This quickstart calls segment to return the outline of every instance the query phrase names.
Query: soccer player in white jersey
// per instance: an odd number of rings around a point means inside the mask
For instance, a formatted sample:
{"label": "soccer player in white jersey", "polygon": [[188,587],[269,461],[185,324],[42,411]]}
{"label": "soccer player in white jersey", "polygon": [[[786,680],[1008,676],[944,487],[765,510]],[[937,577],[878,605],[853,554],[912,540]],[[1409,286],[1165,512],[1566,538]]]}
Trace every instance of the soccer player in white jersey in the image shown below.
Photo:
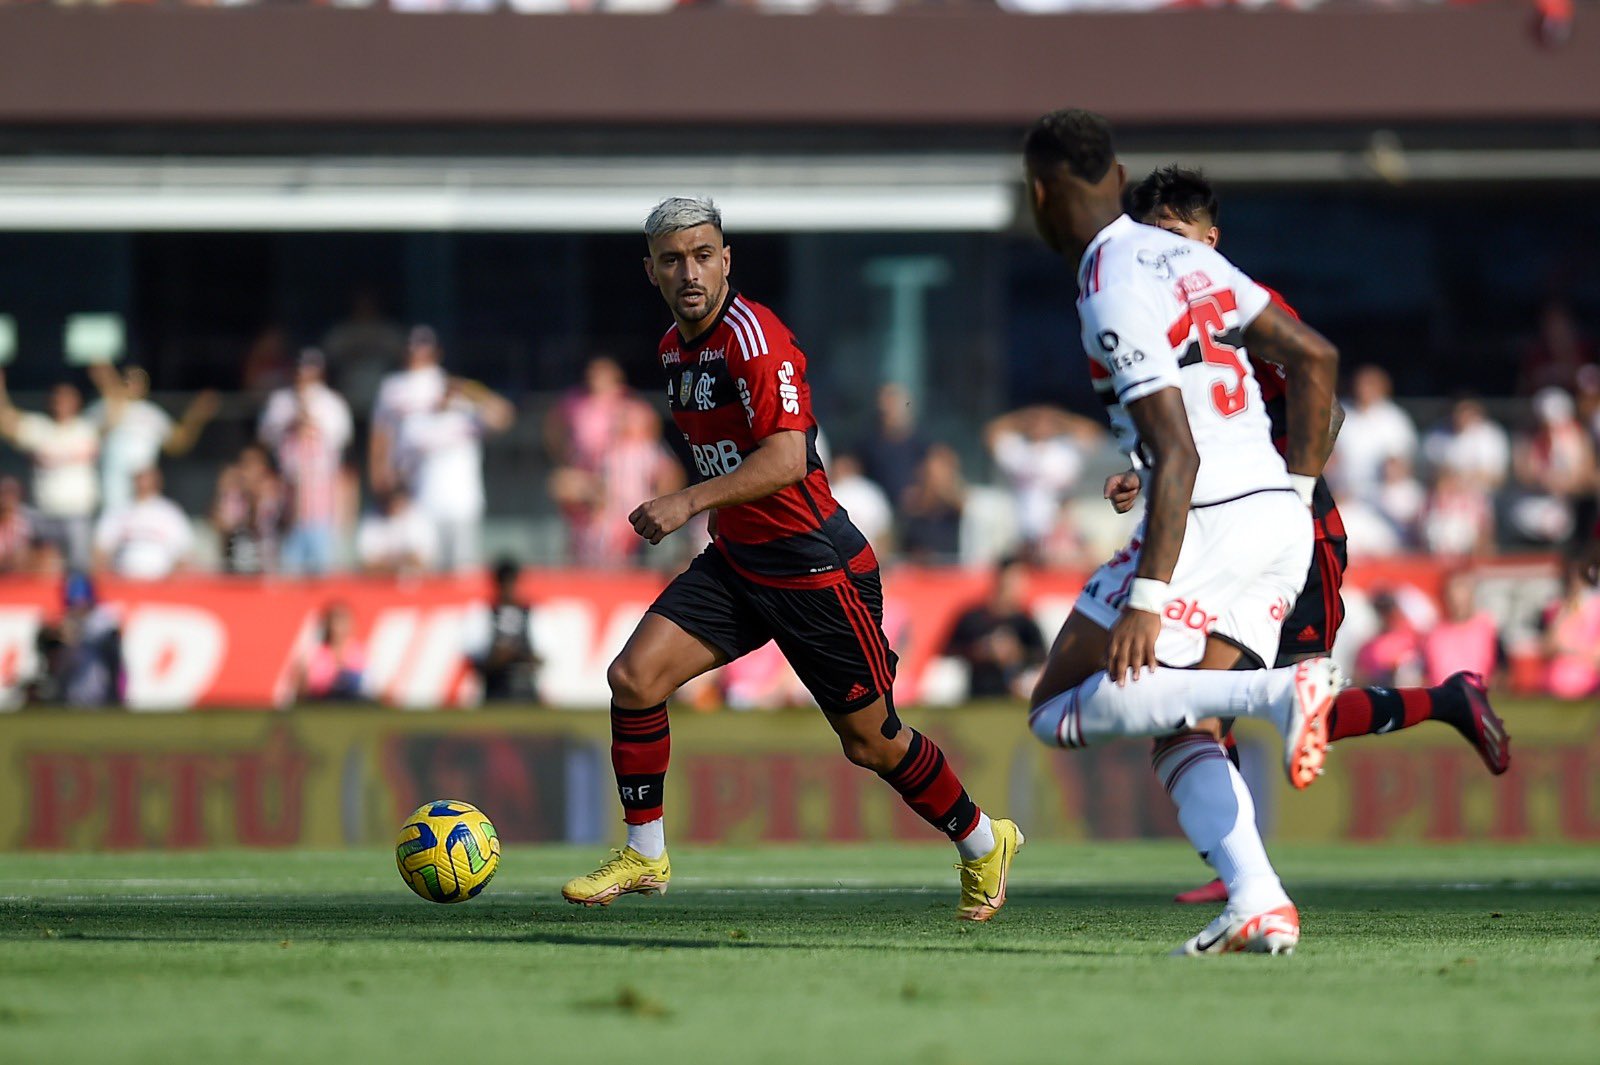
{"label": "soccer player in white jersey", "polygon": [[[1172,736],[1155,761],[1187,837],[1229,887],[1227,909],[1177,953],[1288,952],[1299,942],[1299,917],[1263,849],[1249,791],[1222,750],[1217,716],[1264,717],[1284,736],[1285,767],[1292,784],[1304,788],[1319,774],[1326,743],[1326,712],[1341,682],[1331,662],[1318,658],[1276,671],[1259,668],[1275,657],[1281,625],[1300,588],[1313,550],[1309,492],[1326,459],[1338,353],[1326,339],[1272,305],[1268,294],[1214,250],[1125,217],[1121,207],[1125,173],[1113,150],[1109,125],[1098,115],[1070,109],[1039,118],[1024,141],[1031,202],[1041,238],[1076,266],[1083,343],[1096,386],[1109,389],[1111,421],[1122,446],[1149,467],[1146,518],[1128,545],[1091,577],[1056,641],[1033,695],[1029,727],[1048,746],[1076,747],[1124,736]],[[1285,364],[1290,381],[1288,465],[1275,449],[1248,352]]]}

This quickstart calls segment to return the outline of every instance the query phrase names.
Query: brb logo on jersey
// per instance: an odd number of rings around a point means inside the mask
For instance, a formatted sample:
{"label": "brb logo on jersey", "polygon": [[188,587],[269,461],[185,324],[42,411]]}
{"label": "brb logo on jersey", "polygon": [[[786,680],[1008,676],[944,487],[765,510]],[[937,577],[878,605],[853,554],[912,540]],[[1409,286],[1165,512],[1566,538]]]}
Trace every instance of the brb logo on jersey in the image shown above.
{"label": "brb logo on jersey", "polygon": [[731,440],[725,439],[714,443],[701,445],[691,443],[690,450],[697,469],[702,477],[709,478],[729,473],[741,466],[742,458],[736,444]]}
{"label": "brb logo on jersey", "polygon": [[778,390],[783,410],[788,414],[795,415],[799,414],[799,397],[798,386],[793,383],[795,372],[792,362],[786,361],[781,364],[778,376],[780,384]]}

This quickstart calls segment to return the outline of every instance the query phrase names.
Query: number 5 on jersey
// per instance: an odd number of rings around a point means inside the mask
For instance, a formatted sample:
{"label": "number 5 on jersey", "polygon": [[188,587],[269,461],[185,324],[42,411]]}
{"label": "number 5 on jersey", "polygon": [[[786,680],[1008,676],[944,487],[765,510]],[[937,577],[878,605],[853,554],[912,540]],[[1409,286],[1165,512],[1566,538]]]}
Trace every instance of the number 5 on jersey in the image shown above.
{"label": "number 5 on jersey", "polygon": [[1197,329],[1203,363],[1231,371],[1234,376],[1232,385],[1222,381],[1214,382],[1209,392],[1213,405],[1220,415],[1227,418],[1237,415],[1248,406],[1249,396],[1244,381],[1246,370],[1240,359],[1238,348],[1222,342],[1220,338],[1228,332],[1220,302],[1215,294],[1197,299],[1190,304],[1190,312]]}

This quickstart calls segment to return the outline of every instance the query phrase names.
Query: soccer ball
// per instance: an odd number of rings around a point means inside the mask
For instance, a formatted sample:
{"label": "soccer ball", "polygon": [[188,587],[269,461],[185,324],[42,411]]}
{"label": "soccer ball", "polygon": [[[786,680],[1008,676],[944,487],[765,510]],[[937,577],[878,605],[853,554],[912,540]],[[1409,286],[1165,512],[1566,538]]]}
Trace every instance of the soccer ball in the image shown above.
{"label": "soccer ball", "polygon": [[420,807],[407,818],[396,843],[396,862],[401,875],[412,891],[426,900],[439,903],[454,903],[475,897],[487,886],[497,869],[501,851],[501,844],[489,819],[472,804],[450,800],[437,800]]}

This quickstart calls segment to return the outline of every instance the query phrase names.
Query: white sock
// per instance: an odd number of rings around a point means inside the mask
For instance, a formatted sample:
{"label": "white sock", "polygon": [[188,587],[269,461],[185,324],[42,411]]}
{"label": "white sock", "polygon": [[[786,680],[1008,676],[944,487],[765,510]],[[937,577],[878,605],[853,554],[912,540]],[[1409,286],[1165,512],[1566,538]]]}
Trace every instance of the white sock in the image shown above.
{"label": "white sock", "polygon": [[665,853],[664,828],[664,819],[659,818],[643,824],[627,824],[627,846],[649,859],[658,859]]}
{"label": "white sock", "polygon": [[1281,729],[1293,690],[1294,666],[1281,669],[1236,671],[1163,668],[1145,672],[1135,680],[1119,687],[1103,671],[1036,707],[1030,715],[1030,729],[1039,740],[1049,746],[1080,747],[1109,738],[1163,735],[1193,726],[1200,719],[1217,716],[1265,718]]}
{"label": "white sock", "polygon": [[985,857],[994,850],[996,844],[991,821],[988,815],[980,811],[978,822],[971,832],[964,838],[954,843],[961,858],[967,860]]}
{"label": "white sock", "polygon": [[1228,885],[1230,905],[1244,913],[1257,913],[1290,903],[1267,856],[1256,823],[1254,802],[1242,777],[1231,763],[1221,745],[1209,736],[1193,735],[1179,738],[1156,757],[1153,767],[1178,808],[1179,822],[1192,845]]}

